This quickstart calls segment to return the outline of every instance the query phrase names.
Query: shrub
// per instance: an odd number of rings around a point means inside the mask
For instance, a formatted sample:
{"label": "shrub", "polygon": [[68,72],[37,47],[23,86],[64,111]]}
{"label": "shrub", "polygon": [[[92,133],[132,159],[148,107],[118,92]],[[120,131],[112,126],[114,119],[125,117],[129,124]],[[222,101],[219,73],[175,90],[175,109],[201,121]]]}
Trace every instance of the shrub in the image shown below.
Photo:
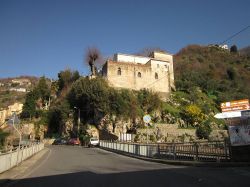
{"label": "shrub", "polygon": [[196,134],[199,139],[208,139],[209,136],[212,131],[212,127],[211,129],[210,125],[204,124],[200,125],[196,128]]}

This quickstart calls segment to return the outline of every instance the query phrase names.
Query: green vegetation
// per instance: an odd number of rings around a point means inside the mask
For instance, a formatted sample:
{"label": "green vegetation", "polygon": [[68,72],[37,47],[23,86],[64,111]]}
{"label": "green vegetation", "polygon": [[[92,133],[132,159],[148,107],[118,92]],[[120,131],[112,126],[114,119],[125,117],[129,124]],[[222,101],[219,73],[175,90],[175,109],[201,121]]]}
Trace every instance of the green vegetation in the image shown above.
{"label": "green vegetation", "polygon": [[214,100],[217,105],[222,102],[246,98],[250,98],[250,83],[249,68],[245,68],[250,66],[250,58],[245,55],[240,55],[234,50],[231,52],[221,49],[217,47],[204,47],[195,45],[191,45],[183,49],[174,57],[175,61],[174,65],[175,73],[175,77],[177,90],[181,90],[187,92],[194,87],[198,87],[207,95]]}
{"label": "green vegetation", "polygon": [[197,127],[196,132],[197,137],[201,139],[209,139],[209,136],[212,131],[212,129],[210,124],[207,120],[207,122],[202,124]]}
{"label": "green vegetation", "polygon": [[151,113],[159,108],[160,108],[161,102],[159,98],[156,94],[151,92],[147,90],[142,90],[137,92],[124,89],[120,90],[116,90],[108,86],[107,82],[103,79],[98,77],[94,79],[84,78],[78,79],[72,86],[67,98],[70,104],[71,108],[78,107],[83,113],[82,118],[86,123],[90,122],[94,124],[98,124],[99,120],[106,115],[114,115],[119,118],[128,118],[134,120],[137,118],[141,118],[145,113]]}
{"label": "green vegetation", "polygon": [[0,91],[0,109],[5,108],[6,108],[10,105],[15,104],[13,103],[17,102],[23,103],[25,101],[25,97],[26,93],[10,91],[6,90],[4,91]]}
{"label": "green vegetation", "polygon": [[9,134],[10,133],[4,132],[0,129],[0,150],[3,149],[3,148],[5,141],[6,138]]}
{"label": "green vegetation", "polygon": [[41,77],[37,85],[33,90],[28,93],[27,93],[23,108],[22,115],[21,113],[21,118],[28,118],[39,117],[41,112],[41,111],[38,110],[44,109],[43,108],[48,102],[50,95],[50,89],[46,80],[45,77]]}

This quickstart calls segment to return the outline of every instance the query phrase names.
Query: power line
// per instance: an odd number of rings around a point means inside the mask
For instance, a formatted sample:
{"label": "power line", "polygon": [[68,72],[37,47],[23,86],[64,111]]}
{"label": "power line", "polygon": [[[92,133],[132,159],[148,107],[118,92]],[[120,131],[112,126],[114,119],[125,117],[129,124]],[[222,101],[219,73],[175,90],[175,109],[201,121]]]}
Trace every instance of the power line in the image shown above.
{"label": "power line", "polygon": [[241,33],[249,28],[250,28],[250,25],[244,28],[238,32],[234,34],[219,44],[221,45],[230,40]]}

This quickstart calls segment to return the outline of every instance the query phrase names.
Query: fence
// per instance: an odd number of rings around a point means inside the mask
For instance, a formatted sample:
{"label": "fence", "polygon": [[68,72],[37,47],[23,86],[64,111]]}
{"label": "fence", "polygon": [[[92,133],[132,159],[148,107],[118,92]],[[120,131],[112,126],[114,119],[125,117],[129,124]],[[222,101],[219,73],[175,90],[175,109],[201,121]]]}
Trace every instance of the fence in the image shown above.
{"label": "fence", "polygon": [[42,143],[37,143],[33,144],[24,146],[22,146],[19,150],[17,146],[17,148],[2,152],[0,152],[0,173],[4,172],[17,165],[31,156],[38,152],[44,148],[44,144]]}
{"label": "fence", "polygon": [[154,158],[157,158],[173,160],[178,160],[201,161],[218,161],[216,162],[225,161],[230,161],[230,153],[229,144],[226,142],[212,142],[178,143],[172,143],[152,144],[148,144],[126,143],[116,142],[100,141],[100,146],[104,148],[120,151],[139,156]]}

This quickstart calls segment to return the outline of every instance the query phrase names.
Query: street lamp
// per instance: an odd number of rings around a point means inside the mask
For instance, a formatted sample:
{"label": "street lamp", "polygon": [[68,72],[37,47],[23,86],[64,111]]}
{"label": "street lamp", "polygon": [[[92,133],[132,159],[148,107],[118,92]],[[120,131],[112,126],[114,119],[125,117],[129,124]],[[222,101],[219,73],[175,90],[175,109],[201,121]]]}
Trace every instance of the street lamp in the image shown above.
{"label": "street lamp", "polygon": [[78,136],[79,129],[80,123],[80,108],[76,107],[74,107],[74,109],[78,109],[78,116],[77,129],[77,138]]}

